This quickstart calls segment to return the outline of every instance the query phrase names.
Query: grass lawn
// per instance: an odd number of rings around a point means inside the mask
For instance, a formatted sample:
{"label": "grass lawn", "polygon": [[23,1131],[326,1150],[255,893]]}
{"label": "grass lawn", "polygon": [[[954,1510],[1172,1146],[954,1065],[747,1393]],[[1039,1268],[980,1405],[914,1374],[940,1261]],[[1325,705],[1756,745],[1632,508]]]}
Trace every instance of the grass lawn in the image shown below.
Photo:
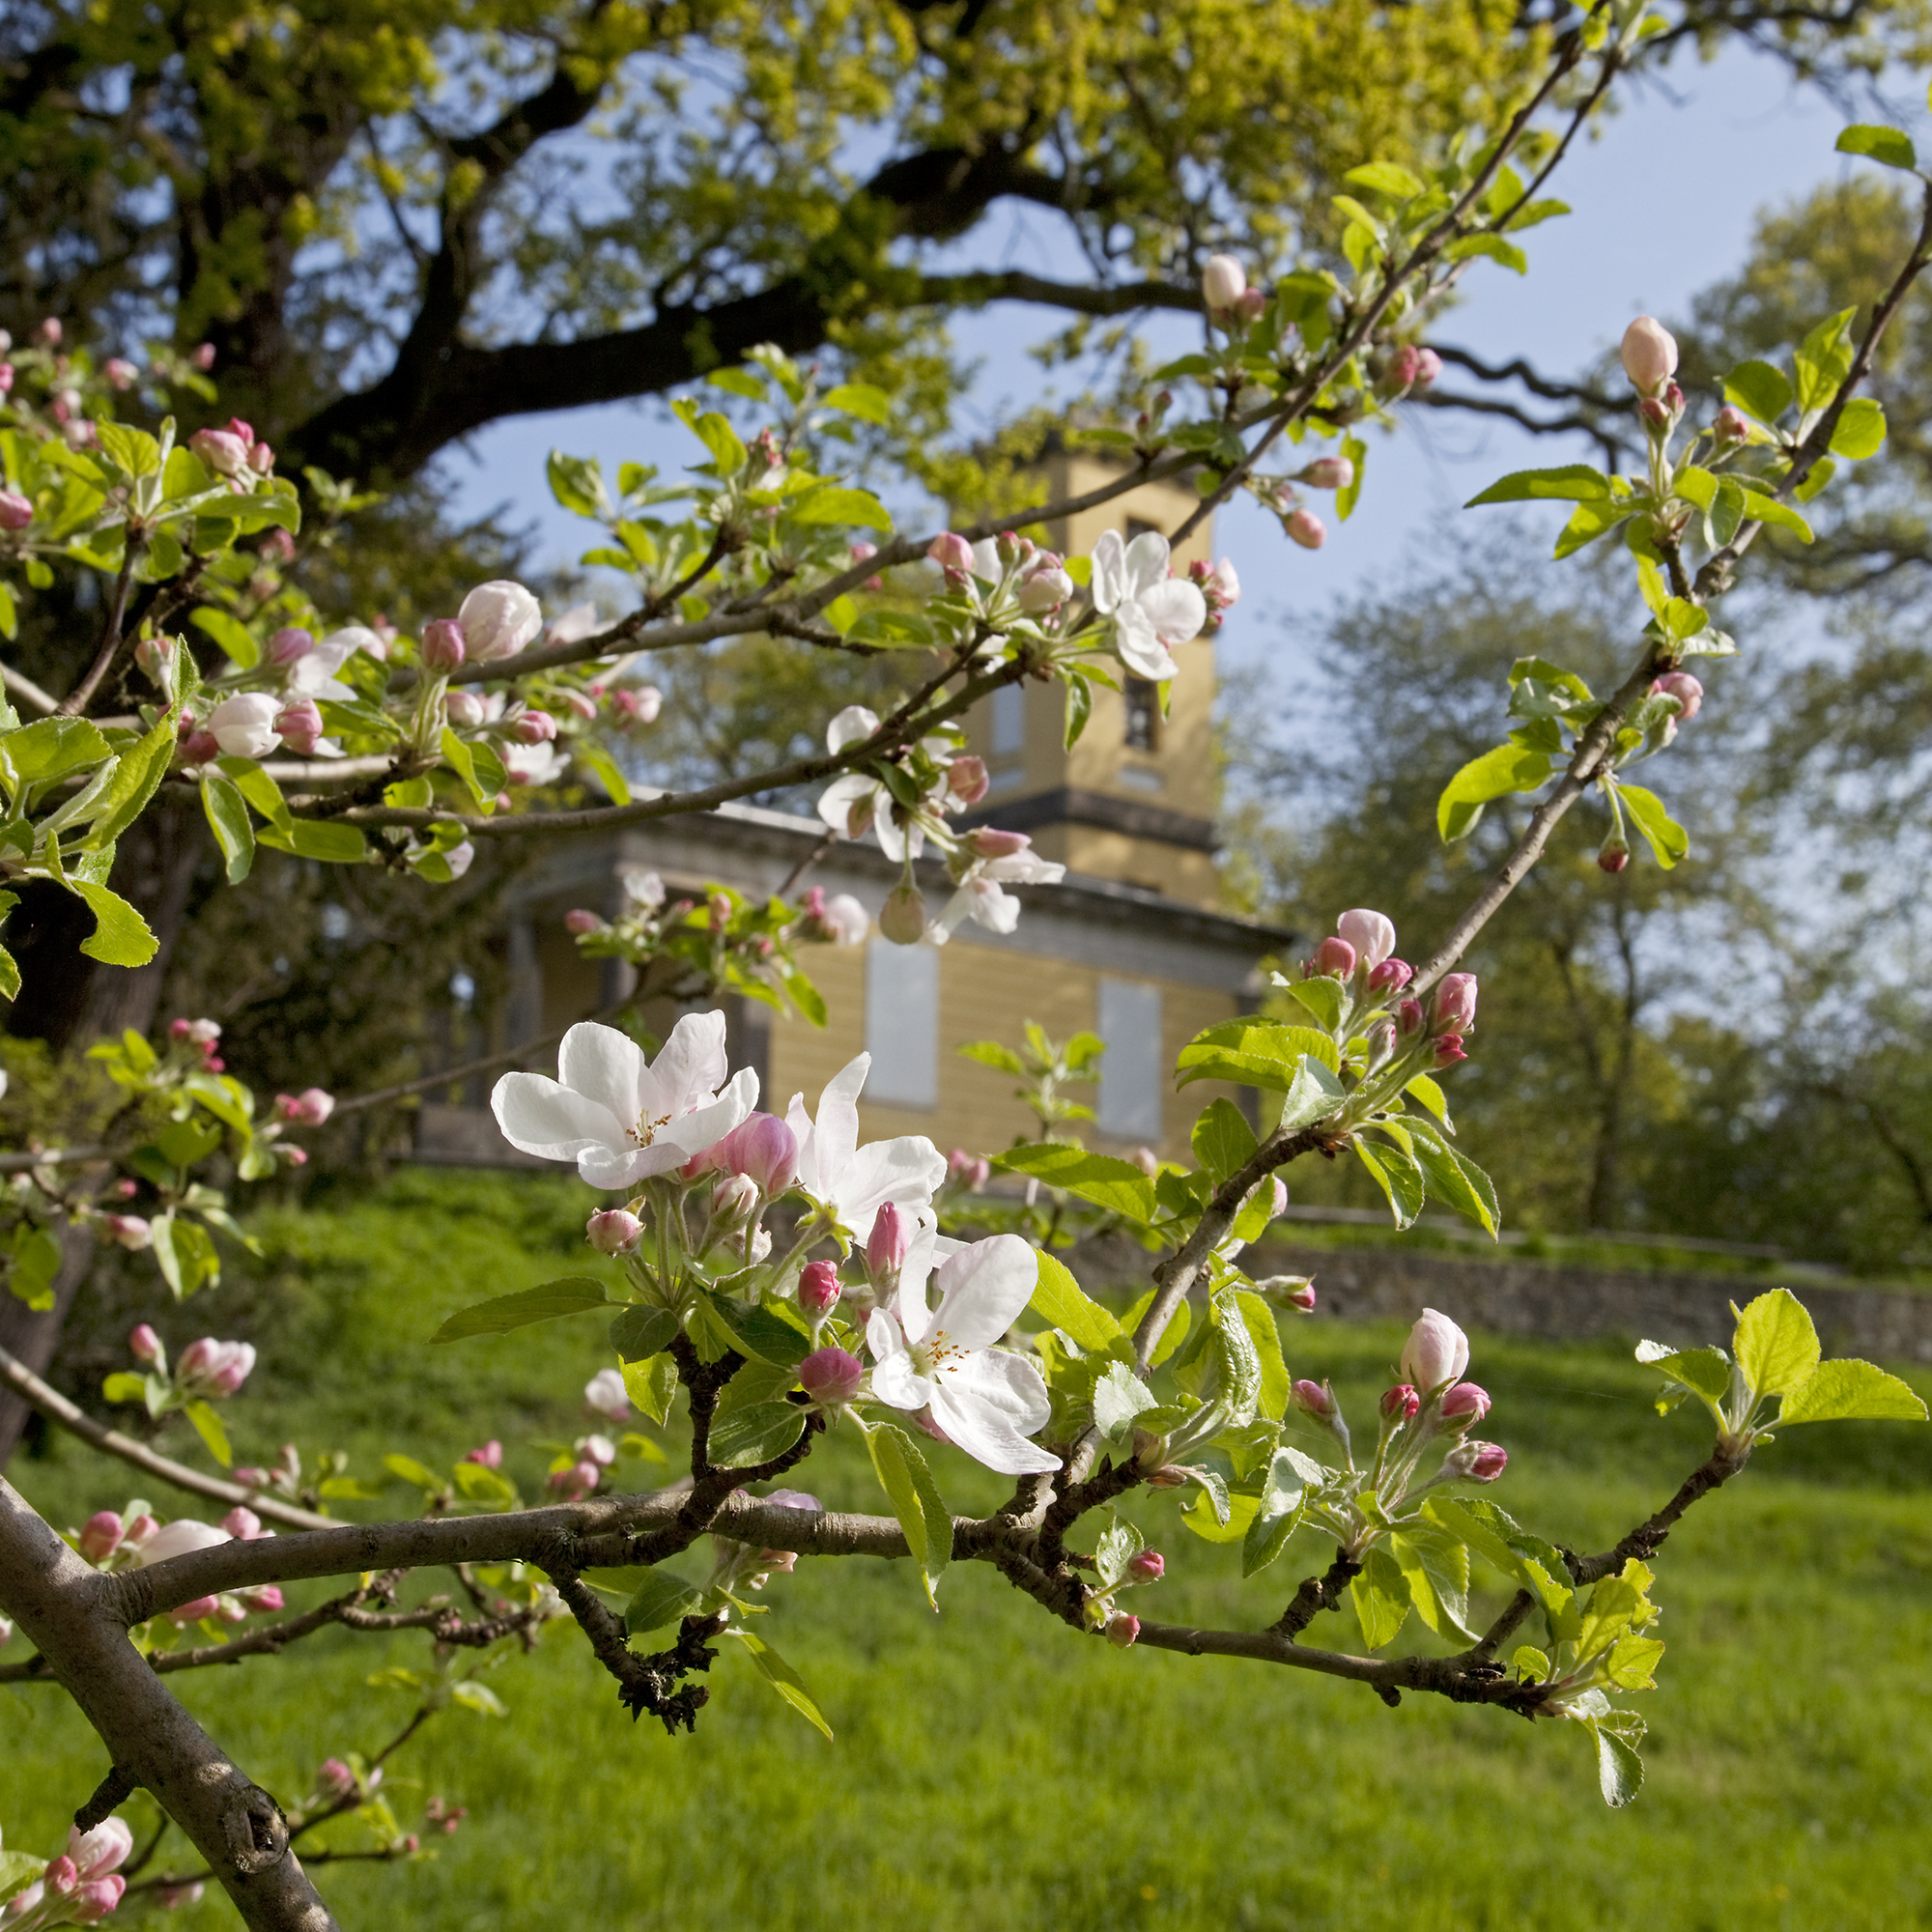
{"label": "grass lawn", "polygon": [[[948,1572],[936,1619],[902,1565],[810,1563],[772,1583],[761,1628],[808,1681],[839,1736],[827,1746],[725,1646],[696,1738],[631,1724],[572,1627],[494,1676],[509,1718],[449,1713],[393,1759],[391,1785],[407,1823],[433,1791],[472,1812],[431,1860],[325,1871],[323,1887],[348,1927],[548,1932],[556,1927],[931,1928],[931,1932],[1164,1932],[1164,1928],[1657,1928],[1657,1932],[1932,1926],[1932,1430],[1852,1424],[1794,1432],[1686,1521],[1660,1557],[1661,1689],[1634,1700],[1651,1721],[1644,1792],[1621,1813],[1602,1805],[1587,1736],[1411,1696],[1389,1712],[1368,1690],[1269,1666],[1114,1650],[1065,1631],[979,1565]],[[527,1495],[548,1461],[531,1443],[578,1432],[577,1391],[607,1356],[596,1323],[563,1323],[442,1350],[419,1344],[451,1307],[582,1267],[584,1202],[574,1181],[412,1173],[338,1211],[259,1217],[271,1257],[244,1291],[272,1322],[257,1383],[227,1409],[240,1460],[265,1459],[283,1440],[349,1450],[362,1474],[392,1449],[439,1465],[495,1435]],[[1478,1337],[1471,1372],[1497,1400],[1486,1431],[1513,1453],[1496,1499],[1546,1535],[1600,1548],[1660,1502],[1705,1451],[1693,1417],[1650,1410],[1654,1378],[1614,1347],[1563,1348]],[[293,1799],[325,1754],[377,1747],[412,1705],[365,1681],[385,1663],[421,1662],[424,1640],[333,1634],[286,1658],[173,1680],[173,1687],[255,1778]],[[0,1821],[10,1847],[50,1846],[105,1766],[99,1745],[54,1690],[0,1695]],[[1165,1618],[1262,1625],[1326,1552],[1309,1538],[1254,1583],[1178,1523],[1173,1496],[1139,1498],[1132,1512],[1170,1568],[1135,1607]],[[1332,1377],[1364,1430],[1398,1331],[1313,1321],[1287,1333],[1293,1373]],[[11,1474],[60,1523],[128,1495],[125,1474],[67,1442]],[[834,1505],[880,1508],[861,1453],[836,1439],[791,1480]],[[936,1453],[954,1508],[983,1507],[1002,1488],[952,1452]],[[1324,1617],[1309,1642],[1359,1648],[1351,1617]],[[160,1324],[174,1344],[210,1325],[194,1307]],[[234,1922],[217,1894],[178,1923]]]}

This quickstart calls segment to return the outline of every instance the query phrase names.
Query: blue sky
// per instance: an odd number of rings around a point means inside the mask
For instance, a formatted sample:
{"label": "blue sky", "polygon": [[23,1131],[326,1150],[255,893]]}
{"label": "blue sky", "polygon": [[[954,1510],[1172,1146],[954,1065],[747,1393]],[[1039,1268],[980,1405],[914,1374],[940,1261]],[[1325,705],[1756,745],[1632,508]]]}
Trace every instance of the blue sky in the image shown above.
{"label": "blue sky", "polygon": [[[1780,64],[1735,46],[1711,65],[1681,55],[1661,84],[1645,87],[1569,158],[1552,187],[1576,212],[1526,236],[1531,270],[1523,279],[1485,264],[1434,334],[1499,361],[1520,354],[1550,373],[1576,372],[1614,343],[1634,314],[1681,315],[1695,292],[1742,263],[1756,212],[1798,195],[1855,163],[1832,152],[1844,114],[1815,94],[1794,87]],[[1226,661],[1292,658],[1334,600],[1388,580],[1417,554],[1441,554],[1456,542],[1459,517],[1474,538],[1484,514],[1458,507],[1493,476],[1527,463],[1560,460],[1553,445],[1513,428],[1410,410],[1395,438],[1372,434],[1367,488],[1354,517],[1313,554],[1290,548],[1271,518],[1245,501],[1223,513],[1218,546],[1237,563],[1246,595],[1222,635]],[[683,431],[664,429],[661,405],[647,402],[509,419],[493,426],[449,459],[462,509],[476,513],[506,504],[516,522],[536,526],[543,561],[561,562],[582,549],[589,527],[556,511],[542,482],[543,457],[553,445],[615,462],[631,457],[675,464],[689,444]],[[963,324],[982,362],[972,410],[989,418],[1039,395],[1043,380],[1023,350],[1056,325],[1039,313],[1006,304]],[[1014,221],[996,244],[1009,261],[1065,271],[1046,233]],[[1185,344],[1188,322],[1162,318],[1162,338]],[[988,259],[984,238],[964,253]]]}

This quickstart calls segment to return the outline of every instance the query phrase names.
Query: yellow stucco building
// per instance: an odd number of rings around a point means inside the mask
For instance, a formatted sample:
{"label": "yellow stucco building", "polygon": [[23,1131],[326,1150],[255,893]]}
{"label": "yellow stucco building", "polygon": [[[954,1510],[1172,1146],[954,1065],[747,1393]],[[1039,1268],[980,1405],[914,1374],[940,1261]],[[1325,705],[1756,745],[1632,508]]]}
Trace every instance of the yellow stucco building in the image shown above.
{"label": "yellow stucco building", "polygon": [[[1204,636],[1174,652],[1179,667],[1163,718],[1154,687],[1132,680],[1122,695],[1099,690],[1084,735],[1065,750],[1060,686],[1006,688],[968,718],[970,749],[986,759],[993,785],[971,820],[1029,832],[1041,854],[1068,867],[1061,884],[1017,888],[1025,909],[1010,936],[966,923],[946,947],[897,947],[873,936],[863,947],[811,947],[802,960],[829,1009],[825,1029],[736,999],[727,1003],[734,1062],[758,1067],[765,1106],[781,1113],[794,1092],[809,1099],[862,1047],[875,1063],[860,1111],[867,1137],[921,1132],[942,1147],[990,1153],[1037,1132],[1006,1075],[958,1056],[960,1044],[988,1037],[1016,1047],[1029,1018],[1059,1038],[1091,1029],[1108,1043],[1097,1090],[1077,1094],[1098,1110],[1085,1136],[1094,1147],[1123,1152],[1143,1146],[1184,1158],[1190,1122],[1214,1092],[1204,1083],[1175,1093],[1174,1057],[1201,1028],[1254,1007],[1264,980],[1259,962],[1288,946],[1289,933],[1219,912],[1214,864],[1213,642]],[[619,997],[627,968],[581,957],[561,922],[572,906],[615,911],[623,867],[650,867],[672,892],[698,895],[714,880],[753,895],[774,892],[821,839],[818,820],[747,808],[727,809],[560,847],[512,900],[507,939],[511,1000],[489,1029],[504,1044],[556,1028]],[[1199,499],[1188,488],[1154,482],[1048,533],[1054,549],[1084,554],[1104,530],[1174,529]],[[473,1091],[423,1107],[417,1144],[426,1159],[512,1159]],[[813,867],[810,882],[857,896],[875,917],[898,874],[872,843],[839,843]],[[1048,460],[1055,498],[1090,492],[1110,472],[1099,459],[1063,452]],[[942,866],[926,861],[918,876],[935,914],[952,891]],[[1177,567],[1208,554],[1206,528],[1177,554]]]}

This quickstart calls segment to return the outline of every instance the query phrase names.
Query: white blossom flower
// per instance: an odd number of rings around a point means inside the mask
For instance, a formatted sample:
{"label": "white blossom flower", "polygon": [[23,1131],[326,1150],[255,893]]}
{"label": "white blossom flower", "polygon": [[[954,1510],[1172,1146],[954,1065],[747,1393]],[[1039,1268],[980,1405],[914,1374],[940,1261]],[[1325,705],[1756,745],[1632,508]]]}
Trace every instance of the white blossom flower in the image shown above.
{"label": "white blossom flower", "polygon": [[472,662],[488,662],[514,656],[531,642],[542,627],[541,608],[535,596],[520,582],[497,579],[472,588],[460,604],[457,619],[464,632],[468,656]]}
{"label": "white blossom flower", "polygon": [[863,945],[869,931],[869,917],[863,903],[850,894],[838,894],[825,902],[823,918],[838,946]]}
{"label": "white blossom flower", "polygon": [[280,744],[272,723],[283,707],[278,698],[267,693],[244,693],[221,700],[210,713],[206,727],[213,736],[223,754],[257,759],[266,756]]}
{"label": "white blossom flower", "polygon": [[680,1168],[744,1122],[755,1106],[759,1080],[751,1067],[729,1076],[724,1013],[713,1011],[680,1018],[654,1062],[621,1032],[589,1021],[567,1032],[559,1050],[559,1080],[522,1071],[505,1075],[493,1090],[492,1108],[506,1140],[521,1151],[551,1160],[576,1161],[581,1177],[593,1187],[614,1189]]}
{"label": "white blossom flower", "polygon": [[[850,772],[835,780],[817,801],[818,815],[834,831],[854,840],[872,829],[884,854],[895,864],[920,856],[923,849],[927,827],[923,810],[902,821],[895,815],[893,795],[885,785],[867,773]],[[833,718],[827,729],[827,746],[834,754],[877,731],[880,720],[870,709],[857,704],[845,707]],[[923,742],[923,749],[943,766],[951,756],[951,741],[934,739]],[[938,822],[940,807],[931,805],[933,822]]]}
{"label": "white blossom flower", "polygon": [[534,786],[548,783],[566,760],[554,740],[526,745],[512,740],[498,745],[498,753],[508,778],[514,782]]}
{"label": "white blossom flower", "polygon": [[353,700],[357,694],[338,676],[348,660],[359,650],[379,659],[386,655],[386,647],[376,633],[364,627],[351,625],[327,634],[290,667],[288,680],[291,692],[313,697],[327,697],[340,701]]}
{"label": "white blossom flower", "polygon": [[546,639],[547,644],[555,645],[578,642],[596,635],[609,626],[593,602],[582,602],[571,607],[551,622]]}
{"label": "white blossom flower", "polygon": [[1169,648],[1197,637],[1208,618],[1207,603],[1200,587],[1187,580],[1169,577],[1170,546],[1159,532],[1144,532],[1127,545],[1111,529],[1100,536],[1092,554],[1092,592],[1095,610],[1115,619],[1117,651],[1129,669],[1152,681],[1165,681],[1178,673]]}
{"label": "white blossom flower", "polygon": [[1032,1362],[994,1347],[1028,1304],[1037,1282],[1037,1258],[1030,1245],[1015,1235],[1000,1235],[960,1249],[941,1263],[935,1279],[941,1298],[935,1311],[926,1309],[923,1268],[915,1272],[910,1261],[892,1310],[875,1310],[867,1321],[867,1339],[875,1363],[870,1382],[874,1398],[895,1408],[925,1412],[943,1435],[993,1470],[1010,1474],[1051,1471],[1061,1461],[1026,1438],[1047,1422],[1051,1407],[1044,1382]]}
{"label": "white blossom flower", "polygon": [[176,1557],[213,1548],[232,1540],[228,1532],[197,1520],[182,1519],[169,1523],[157,1531],[140,1547],[136,1555],[136,1567],[145,1567]]}
{"label": "white blossom flower", "polygon": [[1021,902],[1003,890],[1006,884],[1056,884],[1065,876],[1065,865],[1044,860],[1029,849],[1002,857],[977,860],[960,880],[955,893],[926,931],[932,945],[945,945],[958,925],[968,918],[1000,934],[1015,931],[1021,911]]}
{"label": "white blossom flower", "polygon": [[822,1090],[815,1122],[805,1113],[803,1094],[793,1094],[785,1119],[799,1147],[796,1186],[828,1210],[859,1245],[868,1240],[878,1209],[889,1200],[913,1218],[924,1211],[946,1174],[945,1156],[923,1136],[905,1136],[858,1147],[857,1100],[870,1066],[870,1054],[862,1052]]}

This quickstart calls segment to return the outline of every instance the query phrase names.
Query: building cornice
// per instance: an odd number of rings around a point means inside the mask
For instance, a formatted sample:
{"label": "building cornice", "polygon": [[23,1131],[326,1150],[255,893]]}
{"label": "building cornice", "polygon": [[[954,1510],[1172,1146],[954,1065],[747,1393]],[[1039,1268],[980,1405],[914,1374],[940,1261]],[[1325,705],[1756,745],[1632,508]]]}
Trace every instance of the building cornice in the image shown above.
{"label": "building cornice", "polygon": [[1029,832],[1052,825],[1071,824],[1105,830],[1211,854],[1219,845],[1211,820],[1151,803],[1078,786],[1059,786],[1040,793],[1007,799],[962,817],[961,823],[969,827],[998,822],[1002,829]]}

